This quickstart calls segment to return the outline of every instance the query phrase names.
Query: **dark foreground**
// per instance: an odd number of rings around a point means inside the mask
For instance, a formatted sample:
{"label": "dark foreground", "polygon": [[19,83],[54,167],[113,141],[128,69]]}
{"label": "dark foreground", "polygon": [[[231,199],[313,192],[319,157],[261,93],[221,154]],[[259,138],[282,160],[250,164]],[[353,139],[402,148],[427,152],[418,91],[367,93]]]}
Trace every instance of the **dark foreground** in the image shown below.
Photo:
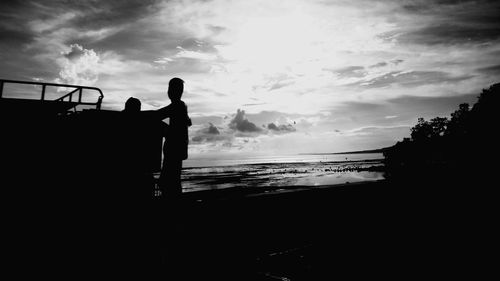
{"label": "dark foreground", "polygon": [[[344,277],[429,277],[471,273],[475,276],[483,273],[474,266],[476,262],[482,266],[487,266],[487,259],[483,260],[483,250],[491,246],[486,241],[489,233],[488,207],[475,204],[473,196],[459,198],[459,193],[438,194],[425,189],[413,192],[403,191],[397,186],[384,182],[340,185],[320,188],[297,188],[293,191],[243,195],[237,192],[221,191],[219,195],[209,199],[207,194],[190,194],[185,197],[186,208],[173,245],[165,265],[167,275],[175,273],[187,278],[191,278],[212,276],[217,279],[238,280],[327,280]],[[196,202],[201,198],[206,198],[203,202]]]}
{"label": "dark foreground", "polygon": [[140,204],[136,201],[107,202],[89,201],[89,204],[69,198],[63,203],[47,205],[43,202],[31,203],[32,208],[21,210],[22,204],[7,211],[9,220],[6,226],[7,257],[17,275],[70,279],[78,277],[149,280],[327,280],[348,277],[445,277],[466,275],[477,277],[493,262],[487,254],[494,249],[491,242],[495,222],[492,213],[496,207],[481,202],[490,202],[480,195],[459,196],[457,192],[440,193],[424,187],[413,191],[385,182],[369,182],[317,188],[297,187],[287,191],[252,192],[248,189],[193,192],[185,194],[180,202],[166,206],[158,201]]}

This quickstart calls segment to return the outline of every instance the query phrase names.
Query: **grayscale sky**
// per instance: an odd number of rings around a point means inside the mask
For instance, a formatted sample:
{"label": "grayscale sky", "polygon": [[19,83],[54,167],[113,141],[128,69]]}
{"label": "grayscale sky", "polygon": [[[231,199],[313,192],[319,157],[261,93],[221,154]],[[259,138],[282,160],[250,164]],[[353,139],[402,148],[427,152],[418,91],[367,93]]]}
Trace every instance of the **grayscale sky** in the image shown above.
{"label": "grayscale sky", "polygon": [[184,98],[194,123],[190,130],[190,155],[237,155],[260,154],[268,155],[372,149],[388,146],[409,135],[409,130],[419,117],[447,116],[463,102],[474,103],[481,90],[500,80],[500,1],[400,1],[294,0],[278,1],[230,0],[143,1],[4,1],[0,3],[0,77],[5,79],[38,80],[100,87],[105,95],[103,108],[121,110],[126,99],[132,96],[141,99],[144,109],[154,109],[169,104],[166,92],[168,81],[175,76],[186,81]]}

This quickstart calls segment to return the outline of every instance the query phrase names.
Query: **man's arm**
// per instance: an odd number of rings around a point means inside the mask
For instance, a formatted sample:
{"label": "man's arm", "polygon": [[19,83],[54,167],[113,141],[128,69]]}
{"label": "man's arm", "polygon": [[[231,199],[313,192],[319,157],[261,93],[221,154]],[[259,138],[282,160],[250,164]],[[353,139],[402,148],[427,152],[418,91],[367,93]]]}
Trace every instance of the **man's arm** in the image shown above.
{"label": "man's arm", "polygon": [[166,106],[157,110],[149,110],[141,111],[141,114],[152,120],[163,120],[172,116],[172,108],[169,104],[168,106]]}
{"label": "man's arm", "polygon": [[173,112],[171,104],[167,106],[163,107],[157,110],[156,111],[160,120],[163,120],[167,118],[172,117]]}

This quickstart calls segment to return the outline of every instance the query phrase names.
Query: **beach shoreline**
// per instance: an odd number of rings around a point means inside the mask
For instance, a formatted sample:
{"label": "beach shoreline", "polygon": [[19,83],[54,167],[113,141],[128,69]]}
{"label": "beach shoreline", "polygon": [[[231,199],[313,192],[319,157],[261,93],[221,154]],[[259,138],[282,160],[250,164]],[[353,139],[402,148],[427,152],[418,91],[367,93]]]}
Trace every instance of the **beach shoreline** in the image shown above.
{"label": "beach shoreline", "polygon": [[375,181],[384,179],[384,165],[382,159],[368,159],[366,160],[351,160],[304,162],[276,163],[271,162],[208,167],[188,167],[183,169],[182,178],[184,192],[189,192],[205,190],[212,190],[236,187],[240,188],[269,187],[292,186],[311,186],[330,185],[347,183],[369,181]]}

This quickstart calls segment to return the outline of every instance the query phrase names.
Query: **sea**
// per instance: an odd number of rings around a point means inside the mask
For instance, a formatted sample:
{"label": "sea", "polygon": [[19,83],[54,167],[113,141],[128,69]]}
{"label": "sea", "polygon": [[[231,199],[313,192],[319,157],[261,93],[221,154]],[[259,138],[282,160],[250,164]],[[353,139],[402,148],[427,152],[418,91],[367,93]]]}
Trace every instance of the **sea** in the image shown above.
{"label": "sea", "polygon": [[267,187],[282,188],[302,186],[319,186],[341,184],[365,181],[375,181],[384,179],[383,164],[383,153],[356,153],[354,154],[307,154],[272,156],[258,156],[235,159],[199,158],[185,160],[183,164],[182,183],[184,192],[230,188],[263,188]]}

